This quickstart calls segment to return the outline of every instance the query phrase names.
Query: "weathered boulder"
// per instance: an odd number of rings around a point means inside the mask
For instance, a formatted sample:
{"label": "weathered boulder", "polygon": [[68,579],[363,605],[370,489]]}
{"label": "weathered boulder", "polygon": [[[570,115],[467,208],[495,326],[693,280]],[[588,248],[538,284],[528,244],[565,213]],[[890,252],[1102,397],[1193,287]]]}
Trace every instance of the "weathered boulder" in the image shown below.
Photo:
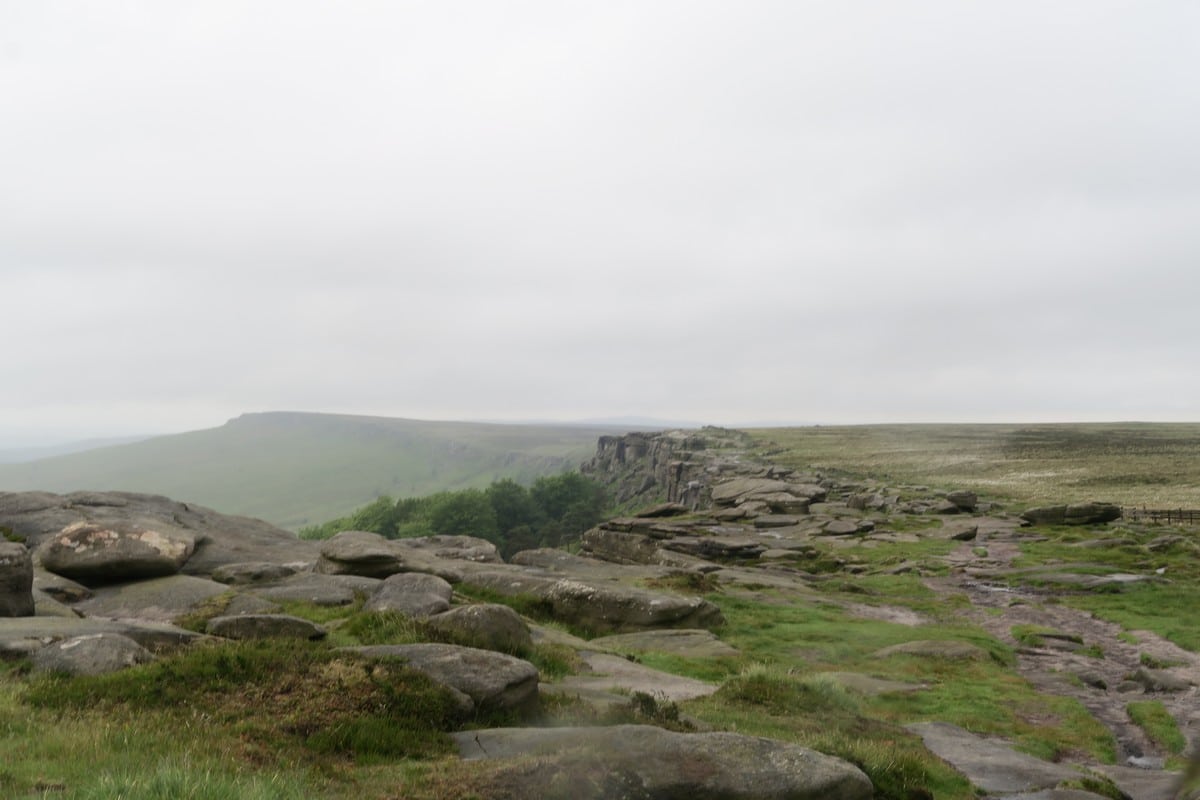
{"label": "weathered boulder", "polygon": [[58,535],[67,526],[86,521],[102,528],[123,528],[156,531],[165,536],[175,534],[192,537],[196,548],[181,570],[187,574],[206,575],[221,564],[254,561],[281,563],[314,561],[317,555],[317,544],[298,539],[295,535],[260,520],[221,514],[206,508],[176,501],[161,496],[119,492],[77,492],[61,495],[44,492],[0,492],[0,524],[26,540],[28,546],[34,551],[46,540]]}
{"label": "weathered boulder", "polygon": [[465,759],[508,759],[536,755],[521,768],[500,774],[510,796],[596,800],[618,797],[710,800],[868,800],[874,795],[871,782],[858,768],[842,760],[789,743],[731,733],[678,733],[651,726],[624,725],[601,727],[569,728],[510,728],[469,731],[452,735]]}
{"label": "weathered boulder", "polygon": [[422,573],[396,573],[385,579],[363,605],[365,611],[395,611],[414,617],[423,618],[449,610],[453,589],[448,582],[438,576]]}
{"label": "weathered boulder", "polygon": [[968,512],[976,510],[978,502],[978,497],[975,492],[967,490],[955,490],[947,493],[945,499],[949,502],[956,506],[959,510]]}
{"label": "weathered boulder", "polygon": [[206,631],[211,635],[240,640],[270,638],[288,638],[314,640],[325,638],[327,632],[323,627],[303,618],[282,614],[248,614],[240,615],[214,617],[207,622]]}
{"label": "weathered boulder", "polygon": [[33,592],[33,568],[32,559],[28,550],[22,543],[0,541],[0,617],[19,617],[32,616],[35,612]]}
{"label": "weathered boulder", "polygon": [[457,645],[427,643],[403,645],[383,645],[345,648],[372,659],[396,659],[440,684],[447,686],[469,697],[477,709],[484,711],[505,711],[528,712],[536,709],[538,698],[538,671],[532,664],[511,655]]}
{"label": "weathered boulder", "polygon": [[96,675],[115,671],[151,661],[154,657],[146,648],[124,635],[113,633],[97,633],[78,636],[43,647],[32,653],[31,658],[35,671],[62,673],[74,675]]}
{"label": "weathered boulder", "polygon": [[77,522],[67,526],[39,546],[37,553],[41,565],[48,571],[74,579],[89,581],[121,581],[170,575],[179,571],[195,549],[195,537],[179,530],[161,531],[127,523],[98,524],[91,522]]}
{"label": "weathered boulder", "polygon": [[426,626],[456,643],[472,647],[522,656],[530,652],[534,646],[529,628],[516,612],[507,606],[483,603],[456,607],[426,619]]}
{"label": "weathered boulder", "polygon": [[1022,519],[1036,525],[1051,525],[1055,524],[1078,525],[1107,523],[1119,519],[1122,514],[1121,506],[1109,503],[1092,502],[1069,505],[1059,505],[1031,508],[1021,514]]}
{"label": "weathered boulder", "polygon": [[376,533],[364,531],[349,530],[340,532],[321,544],[321,557],[315,568],[318,573],[339,575],[343,574],[377,578],[383,578],[402,571],[404,567],[402,555],[392,541]]}

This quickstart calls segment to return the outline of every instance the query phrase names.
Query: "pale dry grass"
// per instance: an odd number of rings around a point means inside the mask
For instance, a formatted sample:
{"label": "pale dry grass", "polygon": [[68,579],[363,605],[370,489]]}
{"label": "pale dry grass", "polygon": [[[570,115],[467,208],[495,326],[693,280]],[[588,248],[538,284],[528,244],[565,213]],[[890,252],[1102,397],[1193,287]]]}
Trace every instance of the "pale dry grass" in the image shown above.
{"label": "pale dry grass", "polygon": [[966,488],[1023,505],[1098,500],[1154,508],[1200,508],[1200,423],[1086,423],[1026,425],[901,425],[833,426],[752,430],[759,447],[777,462],[804,469],[817,469],[870,478],[892,485],[925,485],[935,489]]}

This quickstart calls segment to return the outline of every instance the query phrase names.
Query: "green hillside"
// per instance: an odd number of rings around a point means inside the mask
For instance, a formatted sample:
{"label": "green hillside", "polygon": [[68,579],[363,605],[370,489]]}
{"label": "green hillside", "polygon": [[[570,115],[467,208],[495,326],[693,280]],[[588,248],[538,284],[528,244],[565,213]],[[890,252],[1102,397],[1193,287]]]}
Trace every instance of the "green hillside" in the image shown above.
{"label": "green hillside", "polygon": [[121,490],[162,494],[229,513],[258,517],[292,530],[346,514],[379,496],[407,497],[443,490],[485,486],[502,477],[524,482],[574,467],[593,454],[598,435],[614,431],[601,427],[436,422],[389,418],[285,412],[246,414],[218,427],[19,464],[0,465],[0,490],[21,491]]}

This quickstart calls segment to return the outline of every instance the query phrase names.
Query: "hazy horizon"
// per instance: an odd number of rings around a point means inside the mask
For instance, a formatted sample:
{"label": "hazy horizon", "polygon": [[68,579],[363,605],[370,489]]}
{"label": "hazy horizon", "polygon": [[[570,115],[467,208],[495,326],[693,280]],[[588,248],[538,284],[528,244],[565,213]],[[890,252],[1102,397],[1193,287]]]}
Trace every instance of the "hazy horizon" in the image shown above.
{"label": "hazy horizon", "polygon": [[1200,264],[1200,54],[1187,34],[1200,28],[1200,6],[1181,0],[1141,3],[1072,0],[1051,4],[705,2],[387,4],[264,0],[179,5],[134,1],[115,6],[51,0],[0,7],[0,292],[6,329],[0,447],[213,428],[245,412],[281,409],[428,419],[575,420],[632,416],[722,424],[1200,420],[1199,320]]}

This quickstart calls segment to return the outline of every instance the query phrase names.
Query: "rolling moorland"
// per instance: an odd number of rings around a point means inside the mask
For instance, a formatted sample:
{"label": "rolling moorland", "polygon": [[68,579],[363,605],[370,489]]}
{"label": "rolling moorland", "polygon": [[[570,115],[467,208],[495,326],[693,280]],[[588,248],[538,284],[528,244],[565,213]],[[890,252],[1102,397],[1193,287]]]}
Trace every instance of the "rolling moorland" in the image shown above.
{"label": "rolling moorland", "polygon": [[[654,510],[602,523],[565,550],[532,550],[503,562],[479,559],[487,543],[465,546],[469,556],[432,555],[403,540],[334,537],[322,543],[296,541],[293,557],[319,550],[328,580],[400,568],[452,579],[451,609],[428,616],[382,609],[368,577],[340,601],[315,603],[287,591],[287,583],[213,585],[213,595],[169,612],[181,626],[202,631],[232,605],[269,598],[285,613],[323,626],[323,642],[241,641],[162,652],[153,663],[94,678],[44,675],[28,659],[0,662],[0,788],[17,797],[376,797],[455,798],[707,796],[704,788],[734,782],[722,797],[967,798],[1191,800],[1200,795],[1178,786],[1199,729],[1200,637],[1192,620],[1200,598],[1197,527],[1107,518],[1101,501],[1133,506],[1192,509],[1200,470],[1200,426],[1115,424],[1070,426],[889,426],[721,431],[610,438],[587,467],[628,507]],[[465,715],[434,681],[335,648],[464,641],[443,624],[448,616],[502,605],[519,611],[533,636],[491,647],[527,658],[540,677],[536,703],[505,710],[480,705]],[[754,736],[835,756],[824,786],[778,788],[766,767],[786,755],[775,748],[731,765],[710,751],[663,750],[712,730],[730,753]],[[93,613],[130,603],[122,585],[100,587],[81,605]],[[624,617],[637,597],[680,612],[675,622]],[[184,566],[189,582],[211,573],[212,554]],[[704,764],[702,784],[663,763]],[[142,580],[140,601],[162,611],[166,602]],[[547,751],[536,734],[548,726],[551,739],[575,744]],[[4,521],[20,539],[20,514]],[[622,736],[645,750],[630,754]],[[1060,506],[1039,516],[1032,506]]]}
{"label": "rolling moorland", "polygon": [[51,491],[110,490],[160,494],[208,506],[226,513],[256,517],[293,531],[344,515],[382,495],[410,497],[446,490],[485,486],[493,480],[508,478],[524,483],[575,467],[592,453],[598,436],[612,430],[601,426],[518,425],[429,421],[310,413],[272,412],[242,415],[217,428],[177,434],[17,464],[0,464],[0,487],[10,491],[33,490]]}

